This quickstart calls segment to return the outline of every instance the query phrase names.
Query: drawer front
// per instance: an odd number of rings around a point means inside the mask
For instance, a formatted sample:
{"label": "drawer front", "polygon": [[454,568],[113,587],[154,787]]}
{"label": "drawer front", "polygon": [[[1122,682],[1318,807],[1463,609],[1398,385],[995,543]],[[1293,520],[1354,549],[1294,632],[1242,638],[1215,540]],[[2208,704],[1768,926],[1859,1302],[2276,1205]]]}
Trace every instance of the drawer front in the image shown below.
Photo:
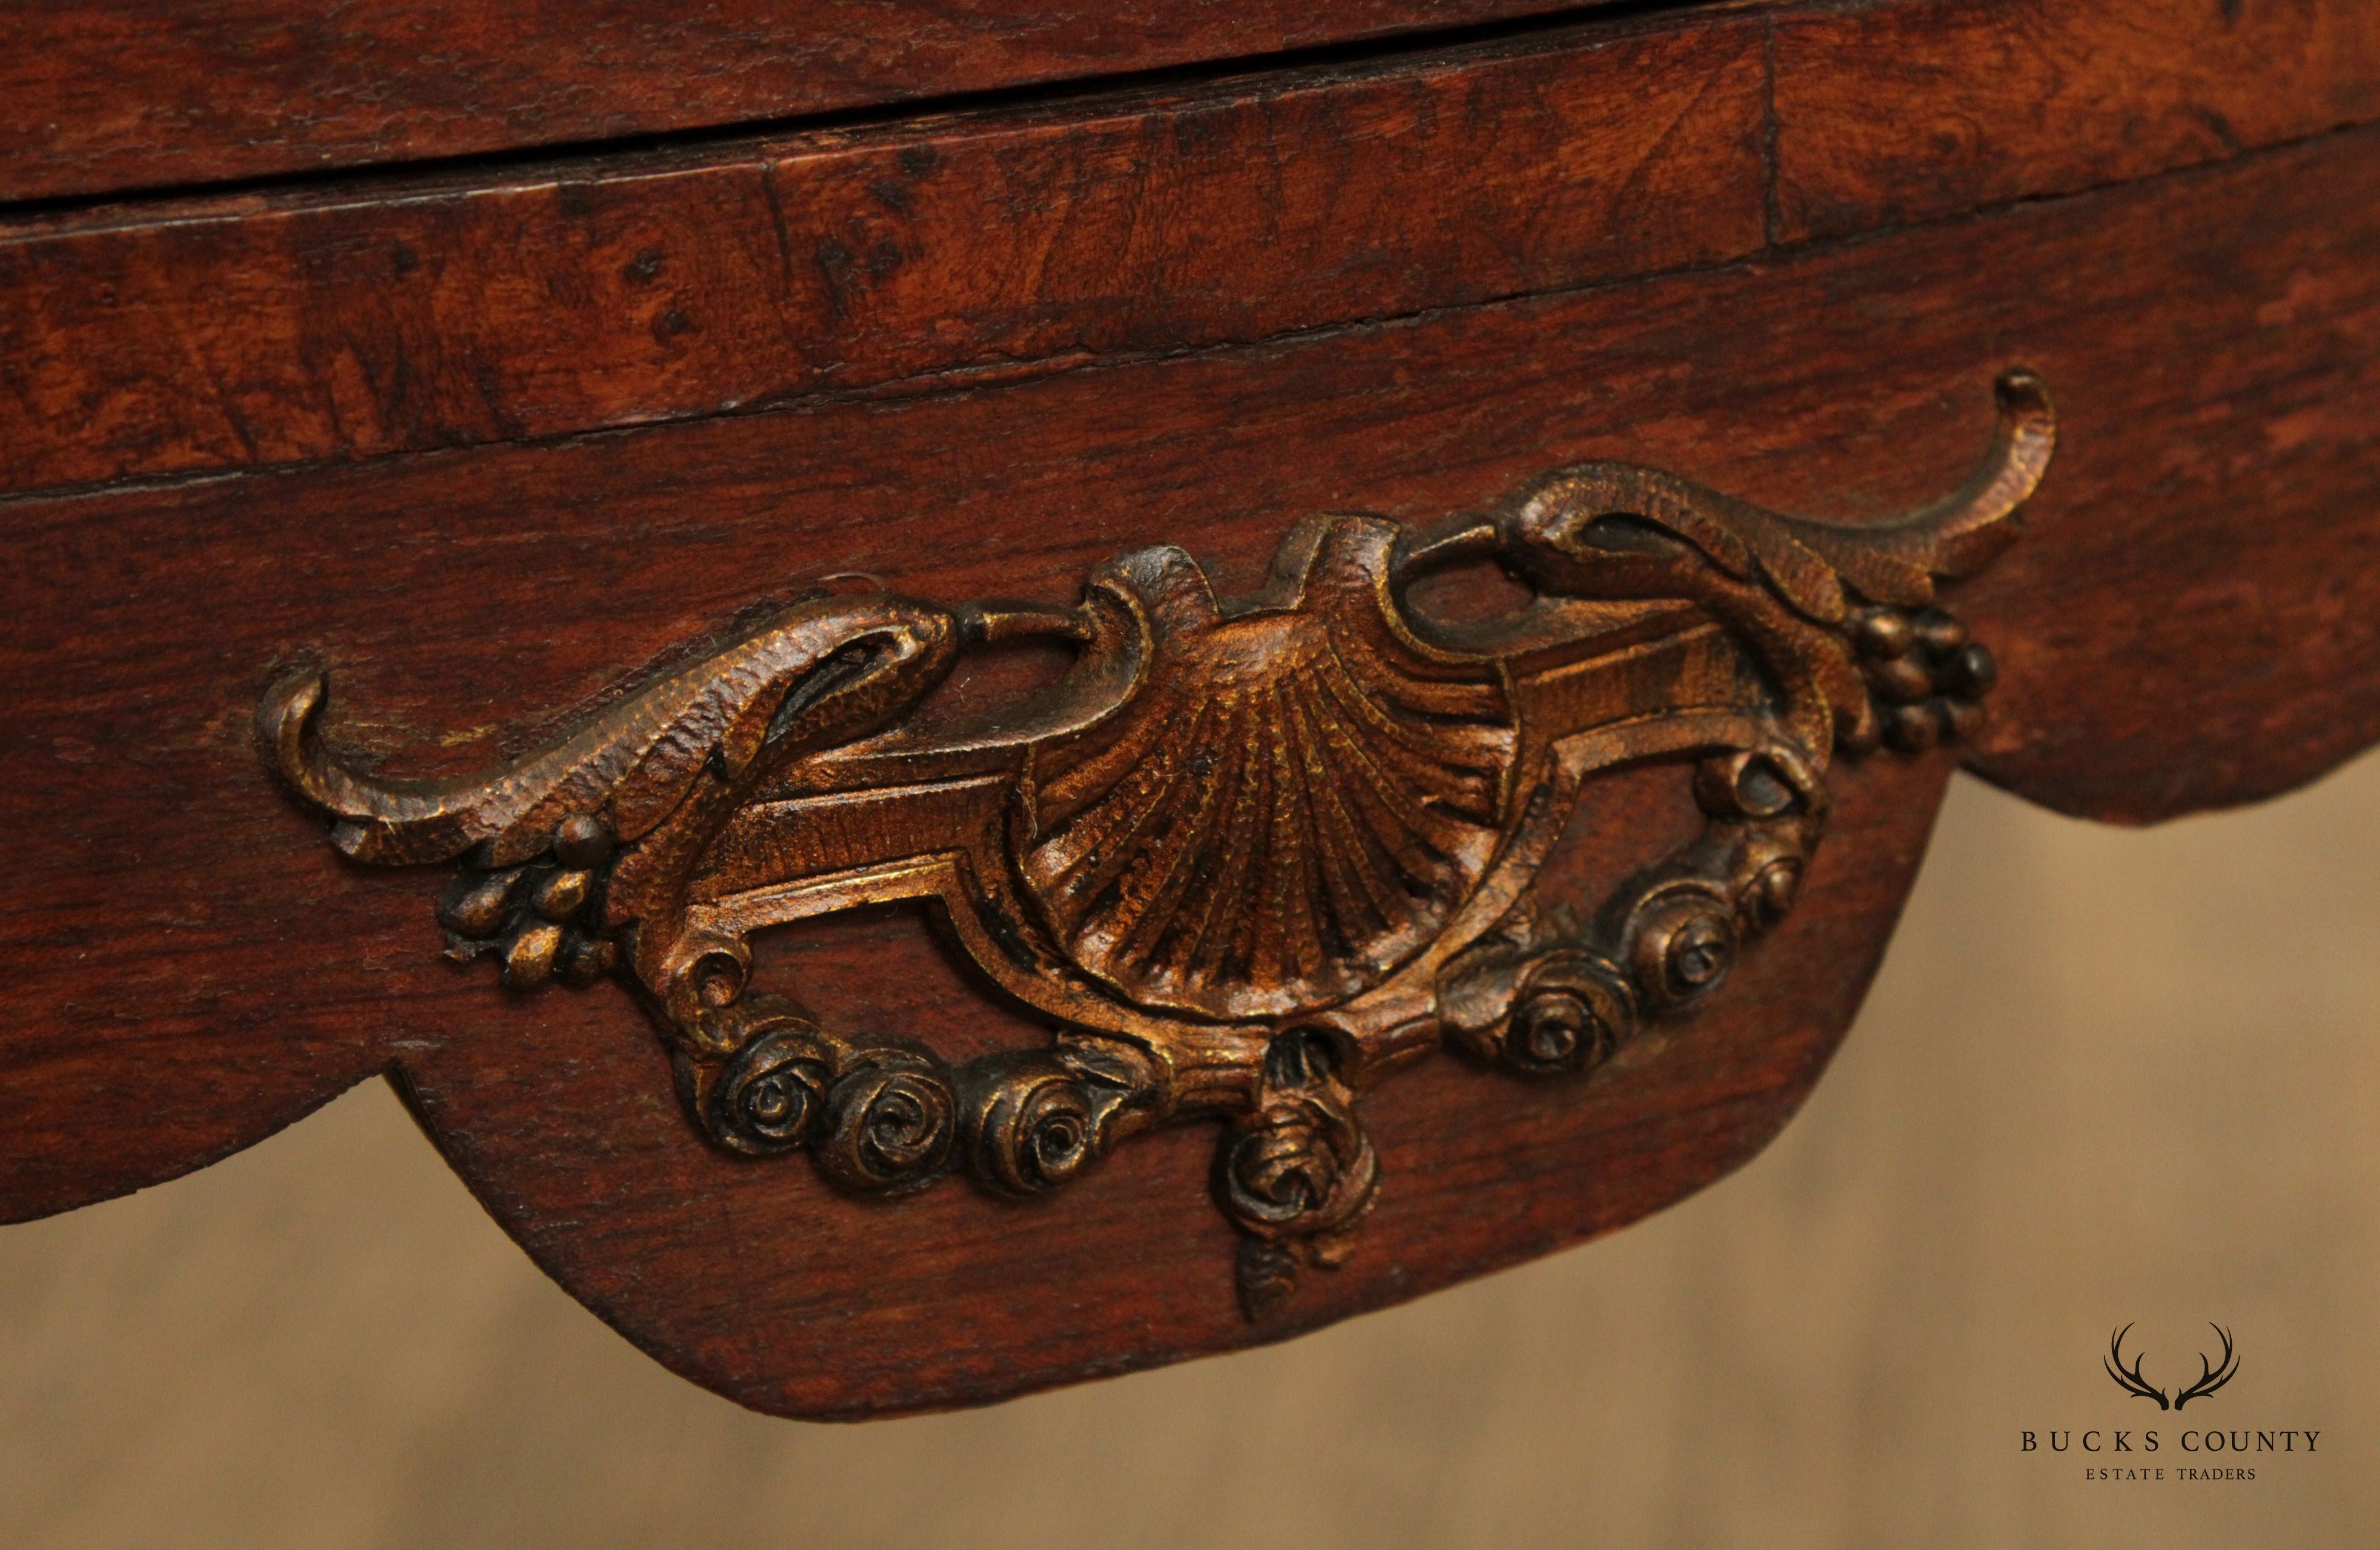
{"label": "drawer front", "polygon": [[404,0],[341,13],[284,0],[173,1],[133,8],[84,0],[18,8],[0,78],[16,110],[0,137],[6,199],[63,198],[623,140],[1002,91],[1264,59],[1289,51],[1375,46],[1420,30],[1530,22],[1540,0],[1242,0],[1229,6],[1150,0],[746,0],[692,7],[653,0],[600,6],[514,6],[498,14],[461,0]]}
{"label": "drawer front", "polygon": [[[1739,1167],[1802,1103],[1860,1002],[1957,764],[2071,813],[2136,821],[2267,795],[2312,777],[2380,734],[2380,140],[2356,128],[2255,152],[2123,150],[2131,183],[1886,226],[1924,199],[1805,198],[1815,178],[1890,179],[1791,115],[1786,34],[1760,11],[1574,31],[1183,95],[915,125],[660,168],[589,161],[550,177],[25,219],[7,239],[20,383],[0,619],[11,708],[3,1204],[30,1217],[154,1182],[256,1140],[370,1074],[389,1072],[480,1200],[573,1292],[676,1370],[763,1410],[842,1416],[964,1403],[1281,1337],[1621,1226]],[[1836,728],[1796,895],[1699,995],[1576,1072],[1531,1081],[1451,1010],[1338,1039],[1340,999],[1244,965],[1188,991],[1077,940],[1064,991],[1178,1074],[1164,1118],[1039,1193],[987,1162],[911,1194],[856,1198],[853,1173],[723,1144],[711,1105],[731,1063],[625,933],[589,985],[507,989],[468,946],[455,869],[569,871],[562,848],[511,857],[487,814],[534,781],[372,830],[324,829],[370,784],[519,770],[582,730],[631,727],[665,684],[725,695],[733,650],[785,618],[948,619],[968,645],[916,696],[848,723],[853,740],[909,729],[1075,757],[1018,721],[1073,713],[1060,672],[1102,648],[1073,611],[1118,554],[1179,545],[1233,622],[1306,619],[1295,532],[1439,534],[1467,564],[1428,587],[1347,563],[1431,619],[1509,619],[1522,592],[1488,559],[1552,596],[1603,583],[1610,555],[1699,553],[1673,591],[1631,580],[1596,606],[1694,601],[1764,717],[1791,722],[1816,603],[1740,507],[1682,495],[1569,570],[1544,559],[1511,499],[1551,470],[1612,461],[1855,528],[1955,490],[1996,433],[1992,382],[2026,368],[2056,394],[2058,451],[2004,553],[1930,557],[1950,612],[1998,656],[1989,718],[1949,746],[1872,748]],[[1074,1026],[965,891],[841,882],[833,911],[769,915],[738,971],[840,1044],[784,1044],[838,1084],[918,1071],[1005,1072]],[[1519,881],[1584,920],[1714,832],[1692,757],[1597,763]],[[1432,706],[1399,736],[1434,747],[1467,672],[1519,696],[1541,659],[1444,624],[1379,702]],[[1184,745],[1243,667],[1269,685],[1296,644],[1161,652],[1156,632],[1129,703],[1179,703]],[[785,831],[880,879],[920,843],[865,818]],[[1295,1207],[1364,1182],[1330,1230],[1269,1239],[1250,1178]],[[552,789],[603,774],[607,842],[656,851],[620,817],[621,764],[579,757]],[[730,788],[748,757],[724,732],[672,778]],[[730,846],[660,874],[674,887],[783,863]],[[1546,930],[1620,959],[1646,935],[1633,918]],[[1900,584],[1845,547],[1829,568],[1869,604]],[[999,765],[1004,845],[1021,791],[1061,787],[1041,765]],[[2018,139],[2051,194],[2074,183],[2072,147],[2039,160]],[[1534,982],[1597,1012],[1596,980]],[[1032,885],[1025,845],[985,867]],[[1357,801],[1343,769],[1310,789]]]}

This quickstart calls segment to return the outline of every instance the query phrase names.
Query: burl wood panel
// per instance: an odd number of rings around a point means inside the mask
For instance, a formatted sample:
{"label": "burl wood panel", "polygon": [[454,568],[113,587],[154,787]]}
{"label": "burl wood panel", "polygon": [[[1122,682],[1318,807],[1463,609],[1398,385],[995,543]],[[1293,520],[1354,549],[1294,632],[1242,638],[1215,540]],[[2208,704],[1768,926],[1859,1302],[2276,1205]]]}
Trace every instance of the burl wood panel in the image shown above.
{"label": "burl wood panel", "polygon": [[74,196],[649,135],[1123,73],[1500,20],[1554,8],[1539,0],[743,0],[696,6],[658,0],[597,5],[415,0],[326,6],[296,0],[156,0],[140,6],[61,0],[10,6],[0,94],[12,107],[0,127],[0,199]]}
{"label": "burl wood panel", "polygon": [[2354,0],[1930,0],[1926,3],[1816,6],[1778,17],[1774,38],[1778,240],[1843,235],[2022,198],[2110,185],[2171,168],[2201,163],[2380,118],[2380,7]]}
{"label": "burl wood panel", "polygon": [[689,416],[952,369],[1253,340],[1288,330],[1562,287],[1742,255],[1763,241],[1761,33],[1745,24],[1576,33],[1378,68],[1306,70],[1196,92],[946,118],[694,153],[433,182],[405,195],[347,188],[20,223],[0,247],[0,488],[346,458]]}
{"label": "burl wood panel", "polygon": [[14,489],[351,458],[698,417],[963,368],[1004,374],[1123,353],[1205,346],[1726,261],[1783,243],[2134,177],[2372,117],[2380,108],[2380,22],[2356,0],[2240,8],[2131,0],[2081,8],[2041,0],[1984,4],[1737,9],[1560,27],[1495,44],[1175,88],[504,171],[476,170],[225,198],[141,202],[0,224],[0,485]]}
{"label": "burl wood panel", "polygon": [[[1312,1277],[1279,1321],[1248,1325],[1231,1298],[1229,1232],[1207,1204],[1208,1136],[1193,1128],[1129,1145],[1082,1185],[1021,1207],[950,1186],[892,1205],[836,1198],[807,1169],[748,1163],[706,1148],[683,1117],[643,1014],[612,987],[521,999],[437,959],[433,875],[346,867],[264,775],[246,727],[276,662],[322,650],[348,697],[341,735],[372,748],[419,747],[464,726],[450,768],[469,769],[533,737],[540,718],[752,602],[828,572],[865,570],[921,596],[1070,598],[1086,565],[1130,543],[1184,540],[1225,576],[1252,581],[1285,523],[1307,511],[1369,508],[1417,522],[1483,504],[1548,466],[1598,455],[1661,465],[1783,507],[1852,517],[1904,504],[1954,481],[1985,435],[1994,371],[2028,363],[2060,394],[2062,445],[2022,543],[1954,600],[2006,663],[1977,769],[2036,798],[2101,816],[2151,817],[2266,794],[2313,776],[2380,732],[2380,138],[2357,133],[2222,167],[1778,261],[1189,356],[605,436],[10,504],[0,511],[14,563],[0,582],[0,651],[13,711],[0,777],[15,883],[0,913],[12,987],[0,1049],[0,1195],[12,1217],[49,1212],[170,1175],[264,1134],[355,1080],[393,1064],[480,1198],[571,1290],[674,1368],[763,1409],[831,1415],[965,1402],[1266,1339],[1441,1285],[1642,1217],[1742,1162],[1793,1111],[1849,1021],[1915,864],[1947,759],[1850,769],[1803,905],[1696,1023],[1608,1083],[1528,1087],[1445,1060],[1386,1086],[1365,1109],[1387,1169],[1381,1204],[1345,1269]],[[829,1019],[896,1023],[957,1055],[1038,1035],[963,983],[915,921],[896,914],[783,938],[759,976],[799,975]],[[1641,780],[1585,804],[1567,877],[1585,886],[1670,837],[1682,786]]]}
{"label": "burl wood panel", "polygon": [[26,488],[358,457],[676,419],[956,369],[1015,372],[1123,352],[1179,350],[1722,262],[1790,241],[2131,177],[2380,113],[2380,21],[2360,5],[2319,5],[2306,24],[2127,0],[2107,8],[2008,3],[1592,24],[1420,59],[1305,69],[1200,86],[529,169],[99,210],[0,225],[0,484]]}

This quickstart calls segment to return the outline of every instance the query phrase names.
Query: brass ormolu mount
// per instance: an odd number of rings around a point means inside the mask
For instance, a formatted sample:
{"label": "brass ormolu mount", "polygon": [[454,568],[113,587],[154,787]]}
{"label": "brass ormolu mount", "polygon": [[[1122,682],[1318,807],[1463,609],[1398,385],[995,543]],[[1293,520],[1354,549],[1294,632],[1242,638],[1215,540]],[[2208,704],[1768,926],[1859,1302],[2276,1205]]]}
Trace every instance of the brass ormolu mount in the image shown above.
{"label": "brass ormolu mount", "polygon": [[[1318,517],[1291,531],[1259,597],[1224,605],[1182,550],[1140,549],[1100,567],[1073,609],[989,603],[953,609],[890,595],[806,599],[636,692],[574,733],[480,779],[417,782],[363,775],[320,735],[328,684],[311,669],[280,680],[258,710],[265,756],[357,861],[462,864],[438,911],[455,955],[495,954],[511,987],[625,976],[662,1025],[692,1119],[718,1146],[754,1156],[801,1148],[839,1186],[880,1194],[918,1189],[957,1169],[993,1191],[1028,1194],[1064,1183],[1133,1132],[1197,1115],[1225,1120],[1218,1193],[1244,1237],[1239,1286],[1252,1317],[1288,1295],[1301,1264],[1338,1264],[1379,1172],[1355,1111],[1364,1091],[1441,1044],[1532,1078],[1581,1073],[1716,990],[1741,946],[1786,914],[1826,818],[1829,758],[1886,745],[1909,752],[1973,730],[1993,662],[1935,602],[1934,580],[1973,571],[2005,545],[2052,452],[2054,415],[2038,379],[2003,377],[1997,443],[1966,488],[1895,523],[1852,528],[1776,515],[1648,468],[1586,464],[1540,478],[1497,512],[1416,534],[1371,516]],[[936,899],[954,938],[997,986],[1055,1024],[1050,1046],[952,1064],[911,1042],[825,1031],[793,999],[747,986],[753,932],[868,902]],[[1706,830],[1585,916],[1539,905],[1531,884],[1590,776],[1645,760],[1691,763]],[[1066,642],[1075,664],[1050,690],[927,731],[907,717],[969,649],[1024,636]],[[1488,560],[1534,590],[1534,601],[1497,619],[1456,624],[1413,606],[1407,589],[1426,575]]]}

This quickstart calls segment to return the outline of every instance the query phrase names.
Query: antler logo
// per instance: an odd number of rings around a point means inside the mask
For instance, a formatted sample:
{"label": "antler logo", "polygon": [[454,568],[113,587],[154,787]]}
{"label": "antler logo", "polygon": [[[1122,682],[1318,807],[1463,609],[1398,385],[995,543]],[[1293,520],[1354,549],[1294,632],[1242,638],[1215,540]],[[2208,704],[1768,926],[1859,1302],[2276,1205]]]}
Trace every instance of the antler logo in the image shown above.
{"label": "antler logo", "polygon": [[2169,1401],[2166,1390],[2150,1385],[2141,1372],[2142,1358],[2136,1355],[2128,1368],[2123,1362],[2122,1342],[2133,1325],[2128,1324],[2113,1334],[2105,1365],[2109,1376],[2121,1387],[2134,1396],[2155,1400],[2161,1410],[2180,1411],[2190,1399],[2214,1393],[2238,1374],[2238,1363],[2230,1333],[2219,1326],[2210,1324],[2221,1341],[2222,1358],[2219,1363],[2210,1364],[2202,1351],[2202,1377]]}

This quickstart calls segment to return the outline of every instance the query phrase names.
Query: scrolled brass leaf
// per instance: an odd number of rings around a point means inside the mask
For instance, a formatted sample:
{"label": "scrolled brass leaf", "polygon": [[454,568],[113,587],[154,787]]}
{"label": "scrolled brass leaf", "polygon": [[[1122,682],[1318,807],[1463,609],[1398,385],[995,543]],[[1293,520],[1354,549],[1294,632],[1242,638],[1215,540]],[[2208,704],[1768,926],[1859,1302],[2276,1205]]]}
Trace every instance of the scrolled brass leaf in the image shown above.
{"label": "scrolled brass leaf", "polygon": [[[1311,517],[1290,529],[1264,591],[1228,605],[1180,549],[1138,549],[1094,571],[1077,604],[934,603],[886,594],[806,598],[609,702],[611,708],[519,759],[466,780],[394,780],[338,750],[329,679],[310,667],[277,680],[256,712],[261,754],[346,854],[369,865],[456,865],[436,914],[456,957],[495,956],[515,989],[624,977],[660,1022],[694,1125],[722,1150],[756,1157],[802,1150],[840,1188],[897,1195],[957,1171],[1013,1197],[1064,1187],[1135,1131],[1199,1116],[1225,1120],[1216,1194],[1244,1235],[1238,1286],[1253,1317],[1292,1296],[1301,1265],[1336,1265],[1383,1184],[1357,1111],[1368,1088],[1407,1063],[1416,1035],[1531,1079],[1620,1080],[1646,1029],[1680,1028],[1795,906],[1827,818],[1831,762],[1882,747],[1911,755],[1975,733],[1999,668],[1937,594],[2010,543],[2054,445],[2054,412],[2037,377],[2003,376],[1996,442],[1965,487],[1892,523],[1847,527],[1772,514],[1663,471],[1611,463],[1554,469],[1493,510],[1415,532],[1375,516]],[[753,935],[795,920],[911,898],[936,900],[982,974],[1057,1029],[1050,1047],[947,1064],[928,1048],[822,1030],[795,1002],[751,984]],[[1650,761],[1690,769],[1704,832],[1587,908],[1539,899],[1535,878],[1584,789],[1604,771]],[[1075,654],[1058,685],[956,725],[919,726],[912,713],[970,652],[1035,636]],[[1491,561],[1536,595],[1510,615],[1455,624],[1415,604],[1411,588],[1449,566]]]}

